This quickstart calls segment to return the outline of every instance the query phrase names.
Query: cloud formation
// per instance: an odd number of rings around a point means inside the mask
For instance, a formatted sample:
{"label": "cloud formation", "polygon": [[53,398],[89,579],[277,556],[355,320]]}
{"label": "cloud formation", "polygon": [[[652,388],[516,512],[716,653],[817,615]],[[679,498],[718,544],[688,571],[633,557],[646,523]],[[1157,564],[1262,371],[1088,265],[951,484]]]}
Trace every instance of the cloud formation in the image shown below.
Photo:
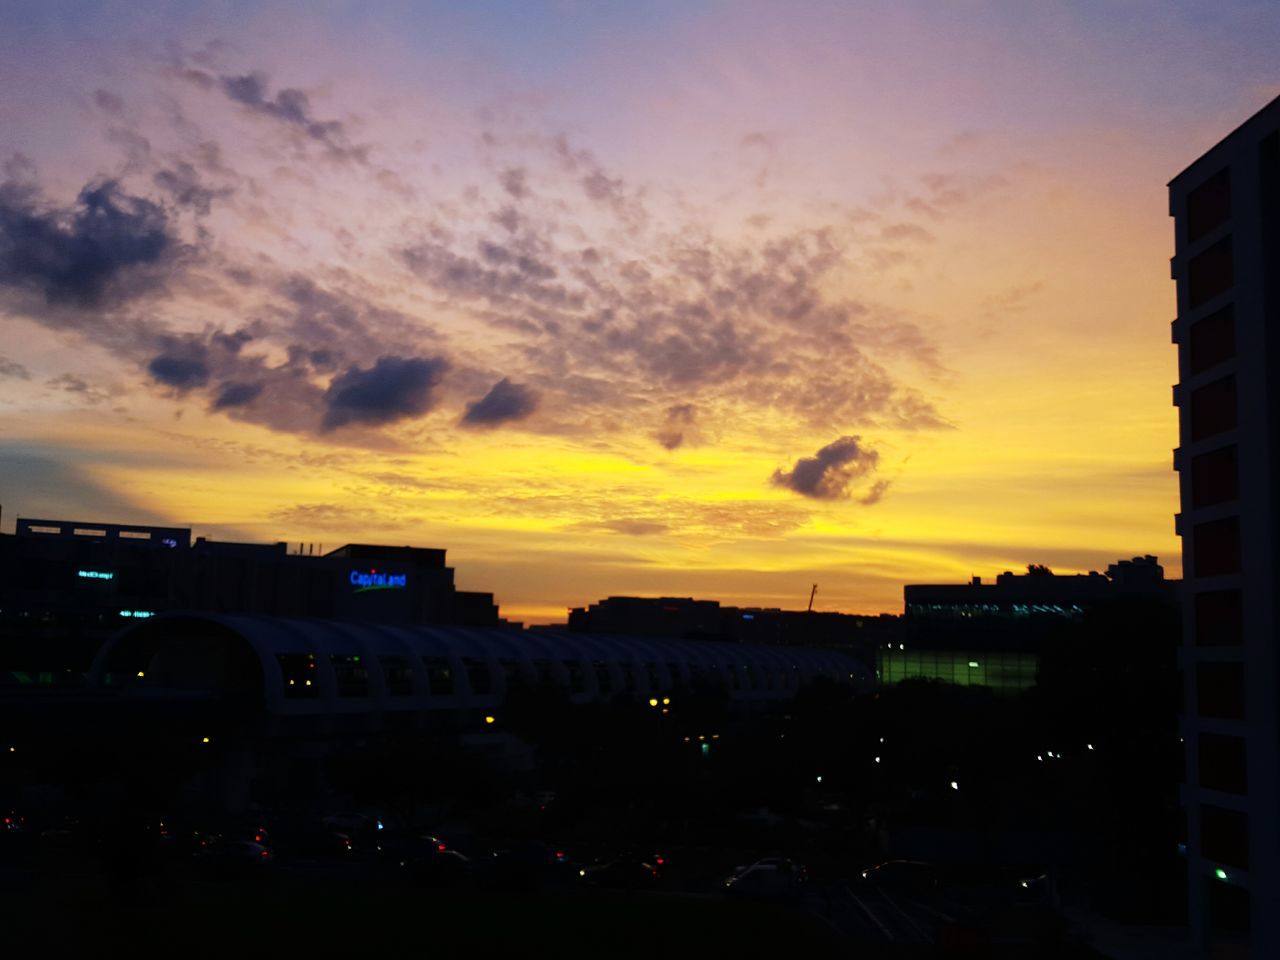
{"label": "cloud formation", "polygon": [[344,126],[340,121],[320,121],[313,116],[308,95],[296,88],[284,88],[277,91],[274,97],[269,95],[267,77],[259,71],[243,75],[226,75],[218,77],[218,86],[228,98],[257,114],[277,120],[294,128],[327,147],[330,154],[339,159],[363,162],[367,159],[368,147],[352,147],[348,142]]}
{"label": "cloud formation", "polygon": [[25,366],[0,354],[0,378],[9,378],[27,380],[30,378],[29,372]]}
{"label": "cloud formation", "polygon": [[435,400],[433,392],[448,368],[448,362],[442,357],[427,358],[382,356],[367,370],[354,365],[333,379],[323,397],[325,408],[322,429],[329,430],[353,424],[378,426],[421,415],[431,409]]}
{"label": "cloud formation", "polygon": [[59,209],[41,202],[34,186],[10,180],[0,186],[0,286],[35,292],[49,304],[71,304],[82,308],[97,307],[130,296],[149,283],[144,269],[157,264],[175,252],[176,243],[163,210],[150,200],[125,193],[115,180],[103,180],[87,184],[70,209]]}
{"label": "cloud formation", "polygon": [[667,407],[665,422],[655,435],[657,442],[668,450],[674,450],[685,444],[687,435],[694,429],[696,422],[696,408],[691,404],[678,404]]}
{"label": "cloud formation", "polygon": [[[814,456],[800,458],[789,471],[776,470],[771,479],[773,484],[789,489],[804,496],[819,499],[842,499],[850,496],[852,484],[875,470],[879,460],[879,453],[863,445],[860,436],[843,436],[818,450]],[[880,499],[888,485],[880,480],[863,499],[863,503],[873,503]]]}
{"label": "cloud formation", "polygon": [[484,397],[468,405],[459,425],[469,427],[492,427],[526,418],[537,408],[538,395],[528,386],[514,383],[505,377],[494,385]]}

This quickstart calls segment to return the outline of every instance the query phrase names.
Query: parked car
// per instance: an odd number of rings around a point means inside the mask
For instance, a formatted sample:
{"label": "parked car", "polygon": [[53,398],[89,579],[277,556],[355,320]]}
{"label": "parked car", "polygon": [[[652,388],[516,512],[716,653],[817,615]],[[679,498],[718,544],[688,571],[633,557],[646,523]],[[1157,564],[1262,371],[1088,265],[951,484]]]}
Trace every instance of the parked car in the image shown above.
{"label": "parked car", "polygon": [[936,890],[940,884],[941,872],[937,866],[928,862],[901,859],[882,862],[861,871],[861,881],[868,885],[892,891],[896,890],[920,893]]}
{"label": "parked car", "polygon": [[274,854],[266,846],[250,841],[220,841],[207,846],[195,855],[197,865],[211,875],[223,877],[241,877],[261,874],[274,863]]}
{"label": "parked car", "polygon": [[791,899],[800,896],[808,874],[804,867],[789,860],[780,858],[770,858],[749,866],[725,879],[724,892],[729,896],[737,898],[769,900],[774,899]]}
{"label": "parked car", "polygon": [[630,890],[643,890],[659,888],[662,881],[662,868],[656,863],[628,856],[623,856],[608,861],[600,862],[578,868],[580,879],[588,887]]}

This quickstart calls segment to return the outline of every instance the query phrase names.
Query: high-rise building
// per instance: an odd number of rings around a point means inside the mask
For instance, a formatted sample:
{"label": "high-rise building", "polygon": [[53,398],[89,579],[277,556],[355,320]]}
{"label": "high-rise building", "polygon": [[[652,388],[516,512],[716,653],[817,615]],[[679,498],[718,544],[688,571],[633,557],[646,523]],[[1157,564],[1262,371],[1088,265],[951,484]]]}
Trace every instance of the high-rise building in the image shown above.
{"label": "high-rise building", "polygon": [[1190,165],[1168,185],[1176,235],[1172,274],[1177,286],[1177,317],[1173,324],[1181,380],[1174,389],[1181,439],[1173,462],[1180,475],[1181,512],[1175,525],[1182,538],[1184,573],[1184,702],[1182,728],[1186,754],[1184,796],[1191,929],[1207,956],[1280,958],[1280,634],[1280,331],[1280,101],[1278,97]]}

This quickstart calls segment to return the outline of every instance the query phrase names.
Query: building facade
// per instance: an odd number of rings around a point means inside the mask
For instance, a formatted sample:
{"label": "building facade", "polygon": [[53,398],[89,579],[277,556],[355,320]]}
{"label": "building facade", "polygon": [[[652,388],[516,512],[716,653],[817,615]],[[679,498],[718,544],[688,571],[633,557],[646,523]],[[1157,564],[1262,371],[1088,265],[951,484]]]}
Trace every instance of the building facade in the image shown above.
{"label": "building facade", "polygon": [[168,611],[192,611],[416,625],[501,626],[492,594],[458,591],[444,550],[351,543],[323,554],[291,552],[287,543],[244,543],[192,538],[190,529],[152,526],[19,518],[14,535],[0,535],[0,638],[3,642],[4,668],[23,672],[24,676],[82,674],[98,647],[122,628]]}
{"label": "building facade", "polygon": [[1177,314],[1171,332],[1178,349],[1179,382],[1173,390],[1180,428],[1174,465],[1179,474],[1181,509],[1175,524],[1182,539],[1184,572],[1183,715],[1186,767],[1183,801],[1186,812],[1190,918],[1193,934],[1208,956],[1280,957],[1280,659],[1277,655],[1280,539],[1280,101],[1278,97],[1206,153],[1169,183],[1170,213],[1175,222],[1175,250],[1171,272],[1177,289]]}

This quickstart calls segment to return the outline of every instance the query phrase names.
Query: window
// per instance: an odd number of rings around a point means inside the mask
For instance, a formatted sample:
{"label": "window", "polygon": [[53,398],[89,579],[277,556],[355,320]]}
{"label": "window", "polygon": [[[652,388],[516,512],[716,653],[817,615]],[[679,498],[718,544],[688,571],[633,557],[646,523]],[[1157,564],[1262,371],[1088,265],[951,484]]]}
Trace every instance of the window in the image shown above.
{"label": "window", "polygon": [[524,676],[519,664],[513,660],[501,660],[499,664],[503,673],[505,684],[507,688],[520,684],[524,682]]}
{"label": "window", "polygon": [[605,662],[601,661],[594,661],[593,667],[597,682],[597,687],[599,695],[606,696],[612,692],[612,682],[610,670]]}
{"label": "window", "polygon": [[453,696],[455,691],[452,671],[448,659],[443,657],[423,657],[423,664],[427,674],[430,696]]}
{"label": "window", "polygon": [[1238,480],[1237,447],[1232,445],[1194,457],[1191,464],[1192,502],[1194,509],[1238,499]]}
{"label": "window", "polygon": [[1241,719],[1245,718],[1244,693],[1244,673],[1242,664],[1230,662],[1202,662],[1196,666],[1197,712],[1200,716],[1225,719]]}
{"label": "window", "polygon": [[1200,734],[1199,739],[1199,785],[1204,788],[1242,795],[1248,793],[1247,776],[1247,745],[1244,738],[1218,734]]}
{"label": "window", "polygon": [[338,697],[365,697],[369,695],[368,673],[367,668],[360,655],[343,655],[335,654],[329,657],[334,671]]}
{"label": "window", "polygon": [[1242,628],[1241,598],[1239,590],[1202,591],[1195,595],[1195,641],[1197,646],[1237,646],[1241,644]]}
{"label": "window", "polygon": [[1232,239],[1228,236],[1214,244],[1197,256],[1191,259],[1188,265],[1187,278],[1188,303],[1191,308],[1196,308],[1231,288],[1234,282]]}
{"label": "window", "polygon": [[1194,576],[1203,577],[1238,573],[1240,569],[1240,538],[1238,517],[1230,517],[1195,525],[1194,530]]}
{"label": "window", "polygon": [[492,693],[493,686],[488,664],[483,661],[472,658],[464,658],[464,664],[472,693],[476,695],[488,695]]}
{"label": "window", "polygon": [[1188,193],[1186,199],[1186,215],[1187,243],[1194,242],[1230,219],[1232,210],[1230,172],[1229,168],[1224,168]]}
{"label": "window", "polygon": [[1237,410],[1235,377],[1231,375],[1212,382],[1192,392],[1190,414],[1191,440],[1197,441],[1235,428],[1237,424]]}
{"label": "window", "polygon": [[379,658],[386,682],[388,695],[395,697],[411,696],[413,692],[413,672],[408,658],[400,656],[386,656]]}
{"label": "window", "polygon": [[1196,322],[1190,328],[1188,348],[1189,374],[1196,374],[1236,356],[1234,320],[1234,308],[1229,305]]}
{"label": "window", "polygon": [[1201,855],[1208,860],[1243,869],[1248,869],[1248,829],[1247,816],[1243,813],[1211,805],[1201,805],[1200,818]]}
{"label": "window", "polygon": [[283,693],[286,698],[317,698],[320,694],[315,655],[309,654],[276,654],[282,677]]}
{"label": "window", "polygon": [[582,666],[578,661],[571,660],[567,660],[562,662],[568,677],[570,692],[576,694],[586,692],[586,687],[585,672]]}

